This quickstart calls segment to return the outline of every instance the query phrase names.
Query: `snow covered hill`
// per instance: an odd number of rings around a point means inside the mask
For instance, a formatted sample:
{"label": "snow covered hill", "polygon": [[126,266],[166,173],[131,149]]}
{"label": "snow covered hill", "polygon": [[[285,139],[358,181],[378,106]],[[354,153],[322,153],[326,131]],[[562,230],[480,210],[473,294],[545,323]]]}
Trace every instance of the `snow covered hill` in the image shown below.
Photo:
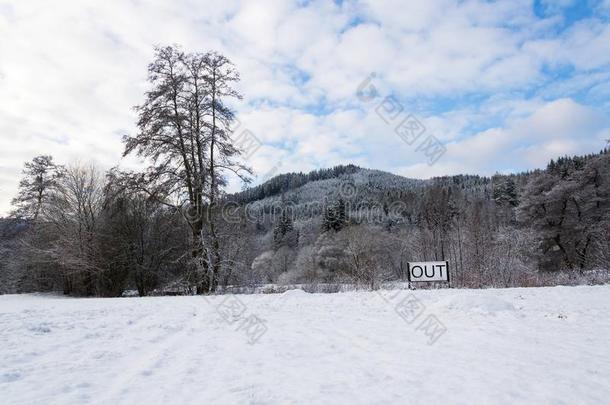
{"label": "snow covered hill", "polygon": [[332,169],[326,169],[323,176],[316,171],[306,174],[289,173],[277,176],[258,186],[232,196],[229,198],[259,205],[270,205],[282,199],[296,203],[307,203],[325,198],[333,200],[340,196],[345,199],[353,199],[357,200],[390,191],[415,191],[433,183],[428,180],[421,180],[408,178],[383,171],[361,168],[354,166],[339,166],[334,169],[341,169],[340,173],[334,174]]}
{"label": "snow covered hill", "polygon": [[610,286],[596,287],[562,287],[537,289],[404,291],[359,292],[334,294],[308,294],[297,289],[276,295],[99,299],[78,299],[33,295],[0,296],[0,404],[183,404],[391,404],[402,403],[513,404],[517,403],[606,404],[610,395]]}

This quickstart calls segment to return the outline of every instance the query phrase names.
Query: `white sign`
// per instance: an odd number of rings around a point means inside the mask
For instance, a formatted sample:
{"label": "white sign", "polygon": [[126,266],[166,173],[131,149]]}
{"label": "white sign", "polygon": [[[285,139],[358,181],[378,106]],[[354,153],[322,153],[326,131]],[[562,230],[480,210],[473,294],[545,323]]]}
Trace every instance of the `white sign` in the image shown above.
{"label": "white sign", "polygon": [[443,262],[416,262],[408,263],[408,276],[410,282],[426,282],[449,281],[449,264],[448,260]]}

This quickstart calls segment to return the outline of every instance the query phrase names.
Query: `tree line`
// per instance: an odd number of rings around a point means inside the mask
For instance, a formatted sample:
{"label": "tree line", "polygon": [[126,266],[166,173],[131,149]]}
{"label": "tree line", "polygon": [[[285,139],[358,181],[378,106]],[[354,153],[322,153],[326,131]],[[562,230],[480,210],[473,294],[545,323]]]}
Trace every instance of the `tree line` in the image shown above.
{"label": "tree line", "polygon": [[[188,281],[199,294],[213,292],[217,287],[221,258],[215,206],[220,198],[229,172],[247,181],[250,169],[239,162],[240,151],[231,139],[234,113],[228,104],[229,100],[242,98],[233,86],[239,79],[238,72],[226,57],[216,52],[185,52],[178,46],[156,47],[154,60],[148,67],[149,90],[145,93],[144,102],[136,107],[138,134],[124,137],[124,155],[134,154],[145,159],[148,165],[144,171],[127,172],[114,169],[103,175],[93,167],[74,165],[66,167],[56,165],[50,156],[39,156],[26,165],[19,193],[13,203],[16,208],[11,216],[27,224],[22,244],[23,253],[19,259],[32,274],[25,278],[55,286],[60,283],[66,294],[93,295],[118,295],[123,291],[128,275],[143,295],[158,282],[156,268],[170,273],[176,268],[187,269]],[[189,237],[186,242],[182,236],[184,226],[188,227]]]}
{"label": "tree line", "polygon": [[189,53],[176,46],[157,48],[148,70],[149,88],[141,105],[136,106],[138,133],[124,138],[124,154],[142,157],[148,165],[140,171],[124,171],[116,168],[103,172],[88,164],[59,164],[50,156],[39,156],[26,163],[10,217],[0,220],[0,292],[55,291],[81,296],[118,296],[133,290],[142,296],[152,294],[205,294],[271,284],[302,284],[319,291],[332,291],[348,284],[377,289],[382,283],[405,281],[408,261],[449,260],[455,286],[479,288],[607,281],[610,264],[610,154],[607,148],[597,154],[553,160],[545,170],[510,175],[441,177],[423,182],[351,165],[277,176],[261,185],[230,196],[224,189],[229,174],[248,182],[251,170],[240,161],[240,149],[232,133],[235,117],[229,103],[242,97],[234,87],[240,76],[229,60],[216,52]]}

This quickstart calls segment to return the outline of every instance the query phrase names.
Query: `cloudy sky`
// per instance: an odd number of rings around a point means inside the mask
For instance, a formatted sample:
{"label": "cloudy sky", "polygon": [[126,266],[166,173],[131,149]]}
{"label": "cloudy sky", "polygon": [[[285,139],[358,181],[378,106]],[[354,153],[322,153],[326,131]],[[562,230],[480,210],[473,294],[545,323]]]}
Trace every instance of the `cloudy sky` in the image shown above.
{"label": "cloudy sky", "polygon": [[[133,106],[141,103],[146,86],[146,70],[155,44],[180,44],[187,50],[218,50],[231,58],[241,72],[244,100],[235,106],[243,126],[264,143],[248,161],[261,180],[266,174],[311,169],[349,162],[422,179],[436,175],[464,173],[489,174],[543,167],[552,156],[599,151],[610,137],[610,0],[504,1],[405,1],[385,0],[333,1],[75,0],[0,0],[0,215],[7,211],[18,182],[23,162],[39,154],[52,154],[58,162],[92,161],[104,168],[120,164],[127,167],[136,163],[121,159],[121,135],[135,133]],[[417,143],[409,145],[395,133],[396,119],[411,114],[425,127],[424,137],[435,136],[448,150],[432,167]],[[357,96],[357,89],[373,72],[378,99],[366,102]]]}

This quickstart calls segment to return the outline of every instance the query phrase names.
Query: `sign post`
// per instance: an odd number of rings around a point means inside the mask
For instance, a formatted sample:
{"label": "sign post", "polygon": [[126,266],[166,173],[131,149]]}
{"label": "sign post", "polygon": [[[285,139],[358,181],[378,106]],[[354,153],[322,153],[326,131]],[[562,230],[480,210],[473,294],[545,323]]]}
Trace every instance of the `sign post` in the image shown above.
{"label": "sign post", "polygon": [[409,284],[416,282],[447,282],[450,286],[449,263],[448,261],[439,261],[435,262],[408,262],[408,278]]}

